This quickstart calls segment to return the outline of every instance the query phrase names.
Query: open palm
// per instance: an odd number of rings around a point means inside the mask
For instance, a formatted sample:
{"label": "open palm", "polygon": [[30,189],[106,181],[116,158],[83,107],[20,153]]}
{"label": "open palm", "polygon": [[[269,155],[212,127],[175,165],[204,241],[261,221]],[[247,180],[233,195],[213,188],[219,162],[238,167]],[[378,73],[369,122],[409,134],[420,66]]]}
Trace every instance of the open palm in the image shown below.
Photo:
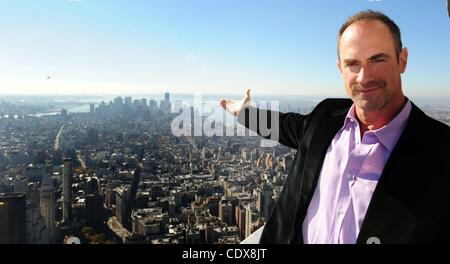
{"label": "open palm", "polygon": [[235,116],[237,116],[242,109],[250,105],[251,98],[250,93],[250,89],[247,89],[243,99],[239,100],[222,99],[220,103],[221,107]]}

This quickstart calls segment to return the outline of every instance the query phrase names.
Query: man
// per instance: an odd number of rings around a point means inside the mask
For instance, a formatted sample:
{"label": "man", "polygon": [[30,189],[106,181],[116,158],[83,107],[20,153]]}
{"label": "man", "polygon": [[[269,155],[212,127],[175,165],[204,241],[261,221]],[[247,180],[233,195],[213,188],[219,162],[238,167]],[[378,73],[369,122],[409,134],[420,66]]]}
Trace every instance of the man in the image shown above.
{"label": "man", "polygon": [[[408,50],[402,46],[399,28],[393,21],[382,13],[369,10],[358,13],[348,19],[339,32],[337,66],[342,76],[349,99],[327,99],[318,104],[310,114],[281,113],[255,109],[249,106],[250,90],[241,101],[221,100],[222,107],[238,117],[239,122],[250,128],[249,121],[259,120],[259,115],[269,115],[269,128],[272,115],[278,115],[279,121],[277,134],[280,143],[298,150],[279,199],[261,234],[260,243],[421,243],[446,242],[450,237],[450,167],[450,127],[427,116],[404,95],[400,75],[405,72],[408,58]],[[257,124],[258,134],[261,124]],[[257,116],[250,116],[253,111]]]}

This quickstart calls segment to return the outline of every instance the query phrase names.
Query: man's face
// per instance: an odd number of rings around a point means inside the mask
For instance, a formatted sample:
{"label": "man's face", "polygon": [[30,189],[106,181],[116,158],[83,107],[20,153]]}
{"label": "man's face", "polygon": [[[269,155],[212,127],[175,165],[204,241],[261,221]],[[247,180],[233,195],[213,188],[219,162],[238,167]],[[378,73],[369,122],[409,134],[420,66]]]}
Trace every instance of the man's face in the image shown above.
{"label": "man's face", "polygon": [[367,112],[380,110],[389,105],[389,103],[399,101],[392,99],[397,99],[403,97],[400,74],[405,71],[407,62],[407,50],[403,49],[399,57],[398,62],[395,49],[394,39],[387,26],[381,22],[376,20],[369,21],[363,20],[352,24],[345,30],[340,39],[339,52],[340,58],[338,62],[338,66],[343,78],[347,93],[359,109]]}

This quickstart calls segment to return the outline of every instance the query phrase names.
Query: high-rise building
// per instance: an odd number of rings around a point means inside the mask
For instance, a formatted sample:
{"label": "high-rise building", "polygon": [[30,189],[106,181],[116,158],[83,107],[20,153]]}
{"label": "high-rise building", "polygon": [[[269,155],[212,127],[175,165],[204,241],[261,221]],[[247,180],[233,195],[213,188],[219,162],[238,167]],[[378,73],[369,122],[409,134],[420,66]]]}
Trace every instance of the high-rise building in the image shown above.
{"label": "high-rise building", "polygon": [[26,198],[27,202],[37,205],[41,204],[40,203],[40,187],[39,183],[35,182],[29,182],[27,187]]}
{"label": "high-rise building", "polygon": [[134,171],[133,176],[133,180],[129,190],[128,198],[128,202],[126,204],[125,218],[121,219],[123,220],[123,226],[129,230],[131,230],[131,217],[133,209],[135,209],[137,192],[140,180],[141,171],[141,167],[137,167]]}
{"label": "high-rise building", "polygon": [[0,244],[22,244],[26,243],[26,209],[25,194],[21,193],[12,193],[8,194],[0,194]]}
{"label": "high-rise building", "polygon": [[45,220],[42,215],[38,204],[32,203],[27,201],[26,206],[26,244],[41,244],[49,242],[47,228],[45,224]]}
{"label": "high-rise building", "polygon": [[219,218],[224,222],[231,226],[233,222],[232,220],[233,216],[232,211],[233,208],[231,202],[226,200],[222,200],[219,205]]}
{"label": "high-rise building", "polygon": [[170,102],[165,100],[161,100],[160,103],[160,111],[166,114],[170,113],[171,111],[171,104]]}
{"label": "high-rise building", "polygon": [[86,195],[86,201],[85,199],[86,207],[86,222],[89,226],[96,227],[100,227],[103,221],[104,211],[103,202],[103,198],[100,194],[96,193],[97,194],[90,194]]}
{"label": "high-rise building", "polygon": [[247,203],[246,211],[245,230],[245,238],[246,238],[252,234],[253,228],[253,222],[257,219],[257,215],[252,207],[250,203],[248,205]]}
{"label": "high-rise building", "polygon": [[272,207],[273,207],[273,202],[272,195],[273,197],[273,192],[270,186],[266,183],[264,183],[262,187],[262,189],[258,189],[257,192],[257,209],[261,217],[262,217],[267,221],[270,215]]}
{"label": "high-rise building", "polygon": [[239,235],[241,239],[241,240],[245,239],[246,223],[246,208],[247,204],[242,204],[237,207],[236,208],[236,221],[239,231]]}
{"label": "high-rise building", "polygon": [[90,113],[92,116],[95,112],[95,104],[91,103],[90,106]]}
{"label": "high-rise building", "polygon": [[85,188],[85,194],[88,195],[92,194],[93,195],[99,194],[99,181],[97,177],[89,177],[86,179]]}
{"label": "high-rise building", "polygon": [[49,239],[49,243],[53,243],[55,239],[55,192],[49,171],[44,174],[44,175],[40,190],[40,212],[44,219],[45,224],[47,228],[48,235],[47,236]]}
{"label": "high-rise building", "polygon": [[201,167],[203,171],[205,169],[205,165],[206,153],[205,147],[203,147],[201,153],[201,158],[200,156],[201,162]]}
{"label": "high-rise building", "polygon": [[214,216],[218,217],[219,215],[219,206],[221,197],[218,195],[216,196],[208,197],[206,203],[207,207],[209,210],[211,215]]}
{"label": "high-rise building", "polygon": [[156,111],[158,107],[157,105],[157,101],[152,99],[149,101],[149,106],[151,111]]}
{"label": "high-rise building", "polygon": [[72,197],[71,193],[72,177],[72,163],[70,158],[66,158],[65,160],[64,158],[63,177],[63,222],[70,225],[71,219]]}
{"label": "high-rise building", "polygon": [[26,193],[27,191],[28,183],[28,179],[23,176],[19,175],[21,176],[17,176],[14,181],[14,192],[19,193]]}
{"label": "high-rise building", "polygon": [[170,102],[170,93],[168,92],[167,91],[164,95],[164,99],[166,102]]}
{"label": "high-rise building", "polygon": [[160,103],[159,110],[164,113],[167,114],[169,114],[171,111],[170,95],[167,91],[164,95],[164,100],[161,100]]}
{"label": "high-rise building", "polygon": [[124,225],[125,222],[126,224],[126,210],[128,202],[129,191],[129,187],[120,186],[122,187],[119,187],[114,190],[115,194],[115,198],[116,206],[115,213],[117,221]]}
{"label": "high-rise building", "polygon": [[132,103],[132,97],[125,97],[124,103],[126,104],[124,105],[131,105]]}
{"label": "high-rise building", "polygon": [[[119,106],[124,104],[124,102],[122,98],[123,97],[116,97],[114,100],[114,105]],[[126,97],[125,99],[127,99]]]}

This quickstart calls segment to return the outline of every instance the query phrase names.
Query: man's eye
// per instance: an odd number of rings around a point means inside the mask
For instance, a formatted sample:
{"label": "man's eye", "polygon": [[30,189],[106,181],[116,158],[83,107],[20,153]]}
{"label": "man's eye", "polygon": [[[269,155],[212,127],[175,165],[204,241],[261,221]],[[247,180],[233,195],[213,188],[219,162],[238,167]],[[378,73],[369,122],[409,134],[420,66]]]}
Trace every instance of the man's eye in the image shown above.
{"label": "man's eye", "polygon": [[386,60],[382,59],[376,59],[371,62],[376,63],[384,62]]}
{"label": "man's eye", "polygon": [[349,67],[356,66],[359,64],[355,63],[347,63],[346,66]]}

